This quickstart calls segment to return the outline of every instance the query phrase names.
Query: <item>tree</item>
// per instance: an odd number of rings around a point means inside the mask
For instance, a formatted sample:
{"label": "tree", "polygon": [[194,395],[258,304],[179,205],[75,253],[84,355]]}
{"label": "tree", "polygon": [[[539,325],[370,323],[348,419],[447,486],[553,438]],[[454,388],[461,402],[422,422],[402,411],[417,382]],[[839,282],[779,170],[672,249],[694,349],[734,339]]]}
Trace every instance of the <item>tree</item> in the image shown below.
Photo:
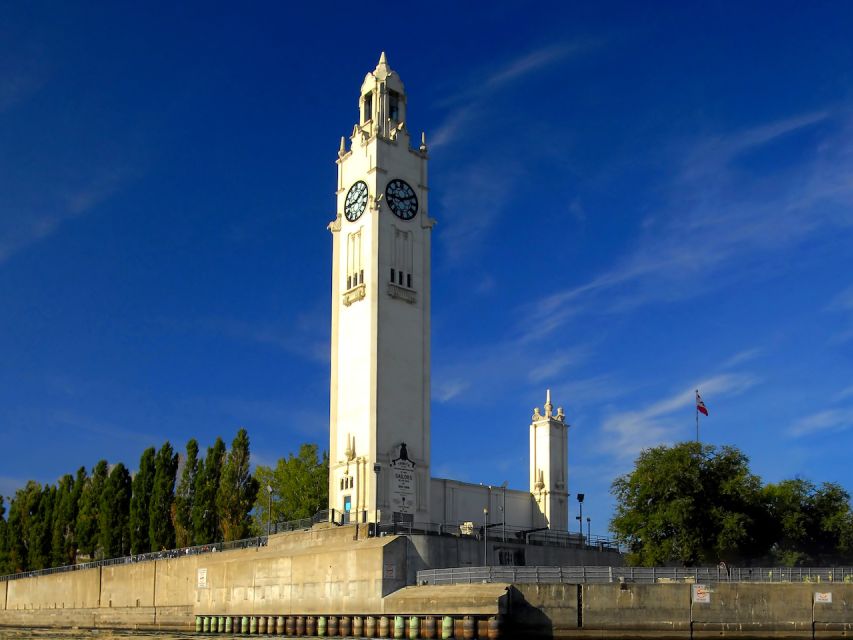
{"label": "tree", "polygon": [[8,548],[7,525],[5,517],[6,510],[3,496],[0,496],[0,575],[11,573],[13,570],[10,565]]}
{"label": "tree", "polygon": [[767,485],[763,492],[772,520],[772,530],[776,533],[771,550],[772,561],[779,564],[795,566],[847,563],[853,561],[853,512],[850,505],[850,496],[839,484],[825,483],[818,488],[812,482],[801,479],[791,479]]}
{"label": "tree", "polygon": [[99,518],[100,544],[104,558],[114,558],[128,555],[130,548],[130,534],[129,517],[132,485],[130,475],[123,463],[118,463],[113,468],[104,486],[101,499]]}
{"label": "tree", "polygon": [[192,514],[193,528],[193,541],[195,545],[207,544],[220,539],[220,528],[216,502],[225,454],[225,444],[218,436],[213,446],[208,448],[204,461],[199,463],[199,467],[196,477]]}
{"label": "tree", "polygon": [[257,480],[251,475],[250,464],[249,438],[246,429],[240,428],[234,440],[223,468],[216,502],[223,536],[225,541],[237,540],[250,536],[251,520],[250,513],[258,493],[259,485]]}
{"label": "tree", "polygon": [[38,517],[42,493],[42,487],[34,481],[30,481],[22,488],[17,490],[10,506],[6,532],[10,566],[13,572],[25,571],[30,569],[41,568],[30,564],[34,560],[41,563],[40,551],[38,547],[39,527]]}
{"label": "tree", "polygon": [[314,444],[302,444],[296,457],[291,452],[288,457],[279,459],[275,468],[260,466],[256,468],[255,475],[262,489],[259,494],[255,506],[256,522],[259,529],[265,531],[268,520],[268,497],[265,489],[268,485],[273,488],[272,513],[272,522],[277,522],[311,517],[328,506],[328,454],[323,451],[322,458],[318,457],[318,446]]}
{"label": "tree", "polygon": [[76,526],[75,530],[79,552],[93,559],[98,546],[100,499],[108,474],[108,464],[106,460],[100,460],[93,469],[91,477],[85,480],[81,493]]}
{"label": "tree", "polygon": [[73,548],[69,548],[69,542],[73,542],[73,533],[76,517],[76,504],[74,504],[74,477],[66,473],[60,480],[57,486],[56,496],[53,513],[51,551],[51,566],[61,566],[73,563]]}
{"label": "tree", "polygon": [[616,514],[610,524],[618,539],[628,547],[628,564],[652,566],[678,563],[688,566],[720,562],[743,562],[764,554],[767,542],[756,534],[766,517],[761,498],[759,478],[750,473],[746,456],[732,446],[718,448],[693,442],[687,442],[670,447],[662,446],[643,451],[637,460],[633,471],[615,480],[611,489],[617,500]]}
{"label": "tree", "polygon": [[199,469],[198,452],[198,442],[194,439],[190,439],[186,446],[186,456],[183,462],[183,468],[181,474],[181,479],[176,490],[175,503],[175,515],[174,522],[176,537],[176,547],[182,547],[190,546],[193,542],[192,535],[193,528],[192,521],[192,511],[194,502],[196,477]]}
{"label": "tree", "polygon": [[154,467],[153,487],[149,509],[149,533],[151,550],[171,549],[175,547],[175,532],[171,510],[174,494],[176,475],[178,464],[178,455],[174,453],[173,448],[167,440],[161,447],[156,456]]}
{"label": "tree", "polygon": [[151,551],[149,527],[149,511],[154,481],[155,448],[149,447],[142,454],[138,471],[132,480],[132,494],[130,508],[130,528],[131,554],[141,554]]}

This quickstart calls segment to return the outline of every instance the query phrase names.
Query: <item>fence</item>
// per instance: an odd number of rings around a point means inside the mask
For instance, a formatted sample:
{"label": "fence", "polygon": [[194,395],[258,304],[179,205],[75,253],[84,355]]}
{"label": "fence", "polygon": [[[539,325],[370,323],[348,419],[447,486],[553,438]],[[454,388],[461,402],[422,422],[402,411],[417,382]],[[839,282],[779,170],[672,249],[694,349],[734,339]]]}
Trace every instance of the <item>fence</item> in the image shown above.
{"label": "fence", "polygon": [[266,535],[241,540],[225,542],[217,542],[209,544],[162,551],[94,561],[76,564],[29,571],[0,576],[0,582],[24,578],[41,576],[88,569],[100,567],[177,558],[183,556],[254,547],[267,546],[268,540]]}
{"label": "fence", "polygon": [[601,583],[620,582],[643,583],[686,582],[708,583],[721,582],[813,582],[818,583],[853,582],[853,567],[820,568],[778,567],[773,568],[711,567],[686,568],[652,567],[611,567],[607,566],[569,567],[528,567],[497,566],[493,567],[466,567],[443,569],[425,570],[417,572],[417,584],[422,585],[462,584],[495,582],[516,583]]}

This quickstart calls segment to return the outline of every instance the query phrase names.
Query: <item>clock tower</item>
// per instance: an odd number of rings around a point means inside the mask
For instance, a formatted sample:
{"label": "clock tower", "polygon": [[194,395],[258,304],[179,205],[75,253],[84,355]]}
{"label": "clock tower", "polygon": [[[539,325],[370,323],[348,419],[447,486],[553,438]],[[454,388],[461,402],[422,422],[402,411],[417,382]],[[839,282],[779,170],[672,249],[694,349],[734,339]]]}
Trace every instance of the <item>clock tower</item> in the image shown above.
{"label": "clock tower", "polygon": [[390,68],[383,52],[376,68],[365,76],[359,99],[359,118],[348,143],[342,137],[337,162],[336,219],[328,225],[333,238],[331,351],[329,506],[349,521],[407,519],[429,522],[430,452],[430,241],[434,220],[428,215],[427,150],[423,134],[417,147],[412,149],[407,123],[407,98],[399,75]]}

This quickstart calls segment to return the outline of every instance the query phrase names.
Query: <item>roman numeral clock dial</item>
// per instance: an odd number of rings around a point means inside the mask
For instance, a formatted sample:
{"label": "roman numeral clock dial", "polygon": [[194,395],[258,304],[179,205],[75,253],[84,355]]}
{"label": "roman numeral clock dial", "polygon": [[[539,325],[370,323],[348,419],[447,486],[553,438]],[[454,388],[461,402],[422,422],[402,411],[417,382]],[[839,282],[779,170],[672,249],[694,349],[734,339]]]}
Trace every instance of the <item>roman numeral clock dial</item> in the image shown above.
{"label": "roman numeral clock dial", "polygon": [[386,188],[386,199],[391,210],[396,216],[403,220],[410,220],[416,215],[418,208],[418,200],[411,186],[401,179],[393,179],[388,184]]}
{"label": "roman numeral clock dial", "polygon": [[368,187],[364,181],[356,181],[351,187],[346,197],[345,204],[345,215],[347,220],[353,222],[359,219],[365,210],[368,197]]}

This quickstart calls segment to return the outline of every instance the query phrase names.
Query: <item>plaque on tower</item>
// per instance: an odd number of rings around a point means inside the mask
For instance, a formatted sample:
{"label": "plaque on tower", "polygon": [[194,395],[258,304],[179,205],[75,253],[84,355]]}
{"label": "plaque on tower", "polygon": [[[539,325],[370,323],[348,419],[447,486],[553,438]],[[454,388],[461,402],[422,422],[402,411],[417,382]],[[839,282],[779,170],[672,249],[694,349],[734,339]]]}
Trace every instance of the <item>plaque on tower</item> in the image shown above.
{"label": "plaque on tower", "polygon": [[397,514],[404,514],[413,515],[416,510],[416,480],[414,468],[415,464],[408,457],[406,444],[401,443],[399,457],[391,461],[391,475],[390,502],[393,514],[392,519],[402,522],[411,519],[397,517]]}

